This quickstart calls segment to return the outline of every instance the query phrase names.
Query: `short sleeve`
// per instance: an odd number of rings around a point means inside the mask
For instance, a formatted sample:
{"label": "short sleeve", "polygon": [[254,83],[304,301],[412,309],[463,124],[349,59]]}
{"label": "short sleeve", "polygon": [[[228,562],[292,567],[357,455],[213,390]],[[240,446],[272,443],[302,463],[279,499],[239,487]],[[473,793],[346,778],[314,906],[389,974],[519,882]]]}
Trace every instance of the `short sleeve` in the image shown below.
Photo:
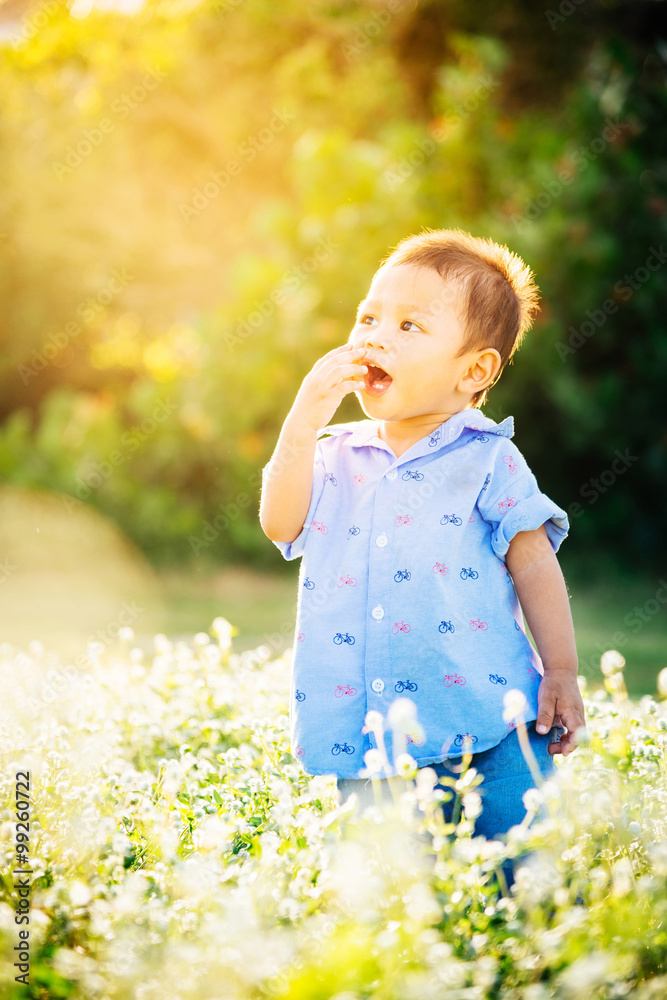
{"label": "short sleeve", "polygon": [[480,495],[477,506],[482,516],[493,528],[491,543],[495,554],[504,561],[512,539],[518,532],[538,529],[543,523],[554,552],[558,551],[560,545],[569,532],[569,523],[567,513],[540,490],[536,479],[517,447],[508,439],[498,450],[487,487]]}
{"label": "short sleeve", "polygon": [[[317,441],[313,470],[313,475],[310,505],[301,533],[290,543],[273,541],[286,560],[292,560],[301,556],[304,550],[306,539],[309,533],[320,500],[322,495],[326,479],[326,473],[321,443]],[[262,479],[270,462],[262,470]]]}

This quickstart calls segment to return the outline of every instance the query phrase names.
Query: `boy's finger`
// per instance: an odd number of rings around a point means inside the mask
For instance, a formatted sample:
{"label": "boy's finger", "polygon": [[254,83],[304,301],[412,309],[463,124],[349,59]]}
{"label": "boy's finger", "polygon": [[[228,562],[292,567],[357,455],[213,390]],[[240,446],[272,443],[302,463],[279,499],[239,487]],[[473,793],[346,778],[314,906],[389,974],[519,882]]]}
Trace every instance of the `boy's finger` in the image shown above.
{"label": "boy's finger", "polygon": [[562,727],[567,729],[567,732],[562,735],[559,743],[549,745],[555,747],[554,753],[561,753],[565,756],[569,755],[579,744],[577,737],[577,731],[581,728],[585,728],[585,722],[582,718],[581,712],[576,708],[569,710],[561,711],[558,718]]}
{"label": "boy's finger", "polygon": [[580,711],[575,707],[562,710],[559,716],[561,720],[561,725],[569,731],[567,732],[574,736],[578,728],[585,725],[585,722]]}
{"label": "boy's finger", "polygon": [[538,709],[538,715],[536,721],[536,728],[537,732],[543,735],[547,733],[553,727],[555,707],[554,699],[549,697],[545,697],[543,702]]}
{"label": "boy's finger", "polygon": [[349,357],[354,358],[360,358],[364,350],[358,348],[354,348],[352,344],[347,344],[340,347],[336,348],[319,358],[315,364],[314,369],[322,369],[326,364]]}
{"label": "boy's finger", "polygon": [[548,744],[548,751],[552,756],[557,753],[567,756],[578,744],[575,733],[580,724],[579,719],[579,714],[576,710],[560,709],[553,722],[553,726],[568,731],[562,733],[559,740]]}
{"label": "boy's finger", "polygon": [[329,358],[335,357],[341,354],[353,353],[355,349],[353,344],[349,343],[339,346],[324,354],[319,360],[323,361]]}
{"label": "boy's finger", "polygon": [[560,753],[564,756],[566,756],[574,750],[578,745],[575,734],[574,732],[569,731],[561,737],[560,741],[549,745],[555,747],[554,753]]}

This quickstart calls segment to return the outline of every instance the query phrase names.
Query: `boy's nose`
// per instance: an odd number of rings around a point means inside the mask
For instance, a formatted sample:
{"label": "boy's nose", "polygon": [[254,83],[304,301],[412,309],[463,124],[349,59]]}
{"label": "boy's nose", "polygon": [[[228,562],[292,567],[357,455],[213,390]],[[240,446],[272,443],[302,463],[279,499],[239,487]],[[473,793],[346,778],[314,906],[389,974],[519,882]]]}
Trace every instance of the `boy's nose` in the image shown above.
{"label": "boy's nose", "polygon": [[364,338],[360,346],[363,348],[366,354],[375,356],[386,353],[388,345],[384,338],[367,336],[369,337]]}
{"label": "boy's nose", "polygon": [[365,352],[364,358],[374,358],[381,367],[383,358],[389,364],[395,363],[399,350],[399,345],[392,344],[389,338],[377,337],[372,338],[368,337],[361,346],[364,348]]}

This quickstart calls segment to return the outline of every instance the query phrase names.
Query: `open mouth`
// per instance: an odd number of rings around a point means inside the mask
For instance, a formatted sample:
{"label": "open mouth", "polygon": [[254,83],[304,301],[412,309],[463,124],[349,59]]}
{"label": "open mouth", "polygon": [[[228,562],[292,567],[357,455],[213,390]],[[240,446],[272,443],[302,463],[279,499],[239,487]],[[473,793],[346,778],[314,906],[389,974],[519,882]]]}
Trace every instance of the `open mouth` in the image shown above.
{"label": "open mouth", "polygon": [[365,390],[371,395],[379,396],[384,394],[388,390],[391,385],[393,380],[391,376],[381,368],[377,366],[369,365],[368,371],[364,373],[364,378]]}

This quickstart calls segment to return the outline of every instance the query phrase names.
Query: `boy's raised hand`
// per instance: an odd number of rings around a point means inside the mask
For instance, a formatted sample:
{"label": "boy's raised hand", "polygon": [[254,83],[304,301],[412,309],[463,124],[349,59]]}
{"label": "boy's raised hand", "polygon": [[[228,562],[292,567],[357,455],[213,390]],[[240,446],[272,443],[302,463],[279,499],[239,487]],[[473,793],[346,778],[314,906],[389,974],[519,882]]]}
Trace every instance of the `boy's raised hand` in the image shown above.
{"label": "boy's raised hand", "polygon": [[364,386],[363,372],[368,370],[366,366],[361,366],[359,360],[365,352],[364,348],[354,348],[352,344],[348,344],[334,349],[318,360],[303,381],[290,412],[290,418],[316,430],[326,427],[339,406],[342,399],[349,392],[358,390]]}
{"label": "boy's raised hand", "polygon": [[558,752],[566,756],[577,746],[576,733],[577,729],[585,726],[585,709],[577,681],[577,675],[570,669],[555,668],[546,668],[538,690],[538,714],[535,728],[545,726],[543,732],[547,732],[555,725],[561,725],[569,731],[562,736],[560,741],[548,744],[548,751],[552,756]]}

